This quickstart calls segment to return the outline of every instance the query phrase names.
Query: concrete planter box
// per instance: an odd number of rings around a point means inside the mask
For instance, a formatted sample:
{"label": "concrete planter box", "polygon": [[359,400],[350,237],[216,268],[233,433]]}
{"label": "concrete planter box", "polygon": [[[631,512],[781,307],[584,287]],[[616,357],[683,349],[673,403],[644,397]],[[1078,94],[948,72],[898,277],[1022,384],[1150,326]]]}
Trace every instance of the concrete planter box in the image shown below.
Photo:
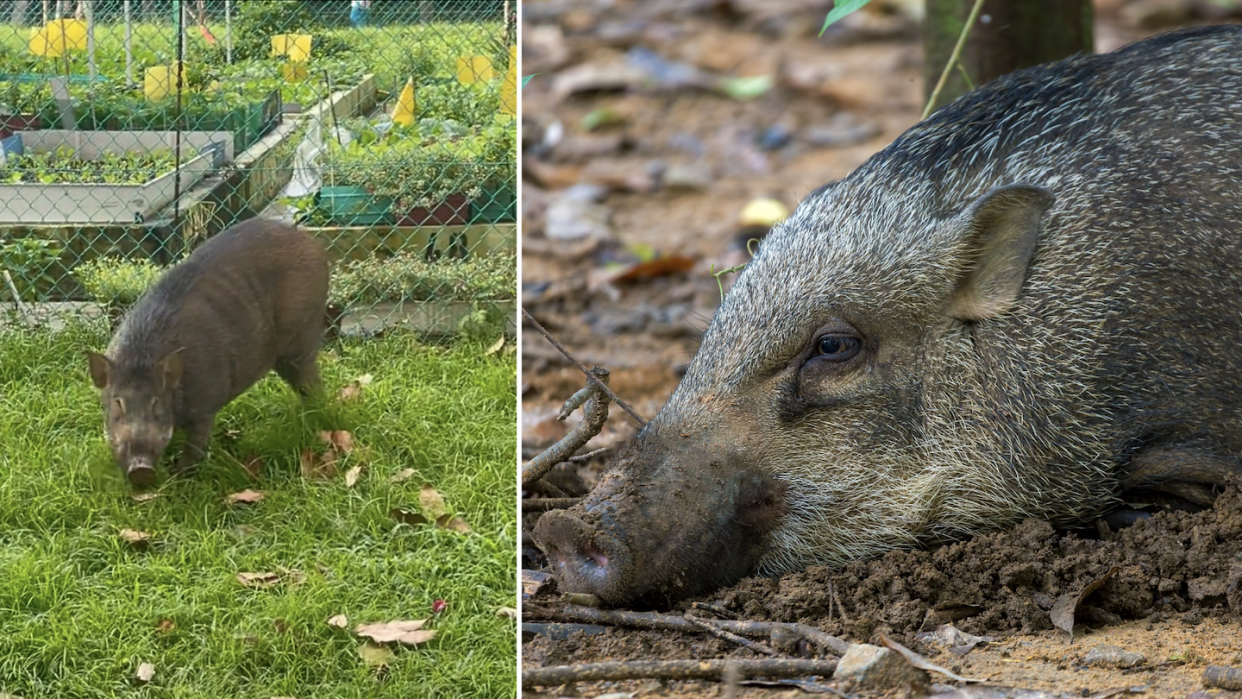
{"label": "concrete planter box", "polygon": [[[183,154],[189,156],[183,162],[179,173],[170,172],[140,185],[84,184],[30,184],[0,185],[0,198],[5,204],[0,210],[0,224],[54,225],[67,224],[134,223],[154,215],[173,200],[178,174],[181,193],[187,193],[197,182],[233,158],[233,134],[226,132],[189,132],[181,134]],[[62,146],[72,147],[80,158],[90,160],[106,153],[143,153],[176,146],[175,132],[137,132],[115,131],[89,132],[45,130],[16,134],[9,138],[20,138],[21,151],[38,153],[53,151]]]}

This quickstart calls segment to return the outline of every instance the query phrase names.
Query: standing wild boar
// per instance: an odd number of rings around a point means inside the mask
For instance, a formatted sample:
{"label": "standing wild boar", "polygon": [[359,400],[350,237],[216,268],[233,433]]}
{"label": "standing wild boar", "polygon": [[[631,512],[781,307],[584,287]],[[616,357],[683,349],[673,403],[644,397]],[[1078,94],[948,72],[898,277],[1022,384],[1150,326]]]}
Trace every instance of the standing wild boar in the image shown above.
{"label": "standing wild boar", "polygon": [[217,412],[273,369],[304,397],[322,390],[316,359],[323,336],[329,273],[327,254],[313,238],[297,229],[268,220],[251,219],[219,233],[163,275],[125,315],[105,354],[88,351],[91,380],[101,389],[108,441],[118,464],[132,484],[145,487],[155,479],[155,468],[175,429],[183,430],[187,438],[175,468],[182,471],[202,460]]}
{"label": "standing wild boar", "polygon": [[1086,523],[1133,497],[1177,507],[1203,508],[1242,456],[1242,26],[1217,26],[1168,33],[1104,55],[1082,56],[1014,73],[977,89],[915,126],[844,179],[815,191],[766,239],[718,310],[678,390],[579,506],[543,515],[534,532],[564,590],[594,593],[609,603],[684,596],[753,574],[778,574],[814,564],[836,566],[898,548],[955,540],[1036,517],[1064,526]]}

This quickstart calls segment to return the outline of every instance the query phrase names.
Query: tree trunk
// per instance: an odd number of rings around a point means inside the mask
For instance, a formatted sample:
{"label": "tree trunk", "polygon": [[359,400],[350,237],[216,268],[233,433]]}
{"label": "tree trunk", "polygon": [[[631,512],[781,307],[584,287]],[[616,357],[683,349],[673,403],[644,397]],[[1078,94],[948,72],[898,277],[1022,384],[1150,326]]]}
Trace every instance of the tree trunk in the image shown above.
{"label": "tree trunk", "polygon": [[[1079,52],[1093,53],[1093,17],[1091,0],[985,0],[978,18],[971,30],[960,57],[960,63],[974,85],[978,86],[1015,70],[1065,58]],[[924,104],[929,99],[952,53],[976,0],[927,0],[923,33],[924,55]],[[970,90],[961,70],[953,68],[933,108],[938,109]]]}
{"label": "tree trunk", "polygon": [[29,0],[16,0],[11,15],[10,24],[18,27],[25,26],[27,10],[28,10]]}

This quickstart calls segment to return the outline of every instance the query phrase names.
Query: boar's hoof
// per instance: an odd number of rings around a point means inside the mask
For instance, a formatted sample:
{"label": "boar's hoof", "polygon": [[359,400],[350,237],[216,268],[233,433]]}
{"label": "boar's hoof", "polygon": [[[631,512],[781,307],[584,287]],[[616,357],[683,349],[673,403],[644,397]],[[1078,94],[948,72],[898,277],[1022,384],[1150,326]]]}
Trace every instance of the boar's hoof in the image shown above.
{"label": "boar's hoof", "polygon": [[134,486],[144,488],[153,484],[156,478],[155,469],[149,465],[139,464],[129,468],[126,474],[128,481]]}

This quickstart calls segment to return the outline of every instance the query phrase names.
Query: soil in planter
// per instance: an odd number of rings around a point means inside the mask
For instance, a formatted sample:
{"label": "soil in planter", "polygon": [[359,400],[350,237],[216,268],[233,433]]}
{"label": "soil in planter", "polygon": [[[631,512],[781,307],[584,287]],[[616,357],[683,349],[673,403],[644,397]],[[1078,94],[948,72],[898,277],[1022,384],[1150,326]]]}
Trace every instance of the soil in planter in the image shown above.
{"label": "soil in planter", "polygon": [[[98,160],[87,160],[75,158],[63,152],[54,152],[11,156],[0,169],[0,184],[97,184],[136,185],[148,182],[174,170],[176,163],[172,150],[161,150],[149,153],[103,154]],[[195,157],[192,153],[183,153],[182,162]]]}

